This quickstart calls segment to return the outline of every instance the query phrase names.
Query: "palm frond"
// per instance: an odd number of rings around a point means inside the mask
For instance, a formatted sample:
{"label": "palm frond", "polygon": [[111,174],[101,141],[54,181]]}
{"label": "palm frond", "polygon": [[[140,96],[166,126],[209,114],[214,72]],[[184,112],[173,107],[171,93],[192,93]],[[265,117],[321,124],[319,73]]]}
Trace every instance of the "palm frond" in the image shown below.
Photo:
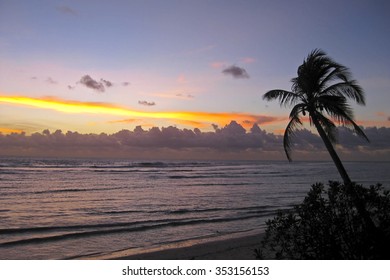
{"label": "palm frond", "polygon": [[278,99],[281,105],[287,106],[290,105],[294,104],[299,100],[300,96],[297,94],[293,92],[283,90],[279,89],[275,89],[277,90],[272,90],[267,92],[263,95],[263,99],[269,101],[276,99]]}
{"label": "palm frond", "polygon": [[298,76],[292,80],[294,89],[299,89],[307,95],[309,99],[321,90],[320,89],[321,82],[324,78],[334,67],[338,67],[338,65],[327,56],[326,53],[319,49],[316,49],[310,53],[304,61],[302,65],[298,67],[298,71],[297,72]]}
{"label": "palm frond", "polygon": [[304,59],[304,63],[305,61],[316,60],[319,58],[326,56],[326,52],[325,52],[322,50],[317,48],[315,49],[310,53],[309,54],[305,60]]}
{"label": "palm frond", "polygon": [[369,142],[368,138],[360,127],[355,123],[352,110],[344,97],[336,96],[321,96],[319,99],[323,105],[325,110],[329,116],[336,120],[341,124],[352,129],[356,134],[364,139]]}
{"label": "palm frond", "polygon": [[291,119],[295,117],[299,118],[299,113],[301,113],[305,110],[306,106],[306,104],[304,103],[298,103],[300,104],[296,104],[291,111],[290,114],[289,118]]}
{"label": "palm frond", "polygon": [[370,142],[369,138],[368,138],[364,132],[360,127],[349,115],[345,114],[341,114],[341,116],[344,120],[343,122],[344,126],[345,126],[352,129],[352,131],[356,133],[359,137],[361,137],[367,141],[368,142]]}
{"label": "palm frond", "polygon": [[326,118],[323,114],[316,112],[315,116],[312,116],[316,118],[324,130],[328,138],[331,142],[332,143],[336,143],[337,141],[336,129],[336,125],[330,119]]}
{"label": "palm frond", "polygon": [[319,95],[324,96],[324,95],[341,96],[355,100],[358,104],[363,105],[365,105],[365,98],[363,89],[359,86],[355,80],[351,80],[351,81],[342,82],[334,84],[323,90]]}
{"label": "palm frond", "polygon": [[290,162],[292,161],[291,154],[291,135],[292,137],[295,133],[295,131],[299,125],[302,125],[302,123],[299,117],[295,116],[291,118],[285,130],[283,141],[284,149],[287,157]]}
{"label": "palm frond", "polygon": [[344,121],[343,115],[348,115],[350,119],[354,118],[352,109],[351,108],[347,102],[346,98],[342,96],[334,96],[329,95],[325,96],[321,96],[317,98],[317,101],[319,105],[323,107],[323,108],[327,113],[329,115],[340,123],[343,123]]}
{"label": "palm frond", "polygon": [[[293,107],[290,113],[290,120],[287,126],[284,134],[283,143],[288,160],[291,161],[291,138],[299,125],[303,125],[299,117],[302,112],[304,116],[306,111],[309,113],[311,125],[314,122],[323,137],[328,138],[331,143],[327,144],[329,141],[325,140],[327,146],[333,148],[331,144],[336,142],[336,126],[334,120],[345,126],[352,128],[356,134],[368,140],[362,129],[354,122],[353,110],[349,105],[347,101],[351,99],[362,105],[366,103],[363,89],[359,86],[356,80],[353,80],[348,68],[336,62],[332,59],[323,51],[319,49],[315,49],[307,56],[297,70],[297,77],[291,79],[292,84],[291,91],[277,89],[269,91],[263,95],[263,99],[268,101],[275,100],[279,101],[281,105]],[[322,133],[323,128],[326,135]]]}
{"label": "palm frond", "polygon": [[332,63],[327,65],[324,70],[326,70],[323,74],[322,79],[319,86],[320,90],[322,90],[326,88],[330,82],[338,80],[341,80],[345,82],[349,81],[351,78],[351,74],[349,71],[349,69],[344,66],[341,65],[334,62]]}
{"label": "palm frond", "polygon": [[350,81],[352,78],[352,76],[348,68],[344,66],[339,64],[339,65],[340,66],[336,67],[337,71],[335,76],[339,79],[343,81]]}

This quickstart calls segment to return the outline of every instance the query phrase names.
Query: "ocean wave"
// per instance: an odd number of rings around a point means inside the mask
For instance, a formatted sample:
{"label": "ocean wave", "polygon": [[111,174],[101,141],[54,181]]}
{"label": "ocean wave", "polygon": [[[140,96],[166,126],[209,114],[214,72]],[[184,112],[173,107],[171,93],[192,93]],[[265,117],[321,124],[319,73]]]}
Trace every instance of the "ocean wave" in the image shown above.
{"label": "ocean wave", "polygon": [[[84,231],[56,234],[50,236],[25,238],[17,240],[9,241],[0,243],[0,248],[24,245],[29,244],[36,244],[79,238],[89,237],[98,235],[117,234],[115,233],[129,232],[144,231],[168,227],[176,227],[192,225],[203,224],[231,222],[239,220],[247,220],[261,217],[262,216],[257,214],[255,215],[251,215],[230,217],[226,217],[203,219],[189,219],[163,220],[148,223],[144,222],[123,223],[113,224],[82,226],[56,227],[27,228],[21,229],[4,229],[0,230],[0,234],[18,234],[30,232],[54,231],[76,229],[85,229]],[[94,228],[97,230],[85,230],[87,228]]]}
{"label": "ocean wave", "polygon": [[115,162],[115,164],[110,163],[106,164],[98,164],[90,165],[89,168],[94,169],[120,169],[143,168],[172,168],[189,167],[193,167],[210,166],[210,163],[204,162],[170,162],[153,161],[149,162]]}
{"label": "ocean wave", "polygon": [[[89,214],[92,214],[104,215],[127,214],[133,213],[154,214],[177,215],[190,214],[218,212],[236,212],[253,210],[254,211],[258,211],[258,213],[270,211],[274,210],[276,207],[274,206],[267,205],[263,206],[257,206],[241,207],[231,208],[233,207],[225,208],[221,207],[209,208],[184,208],[172,209],[150,210],[121,210],[99,211],[94,211]],[[0,232],[1,234],[1,229]]]}
{"label": "ocean wave", "polygon": [[88,192],[105,191],[109,191],[119,189],[123,189],[126,187],[101,187],[99,188],[79,188],[59,189],[53,189],[38,191],[30,191],[16,192],[10,191],[3,193],[2,192],[2,196],[16,196],[14,195],[20,196],[39,195],[44,194],[63,193]]}

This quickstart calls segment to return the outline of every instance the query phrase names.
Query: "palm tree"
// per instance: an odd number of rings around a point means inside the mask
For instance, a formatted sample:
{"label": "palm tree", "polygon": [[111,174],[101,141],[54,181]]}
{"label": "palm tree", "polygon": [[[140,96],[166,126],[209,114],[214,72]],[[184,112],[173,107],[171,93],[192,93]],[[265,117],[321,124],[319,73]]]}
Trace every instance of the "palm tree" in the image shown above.
{"label": "palm tree", "polygon": [[359,126],[355,123],[352,108],[347,104],[347,99],[352,99],[361,105],[365,105],[365,101],[363,89],[352,79],[348,68],[333,61],[326,53],[318,49],[314,49],[307,57],[297,71],[298,76],[290,80],[293,84],[290,91],[278,89],[269,91],[262,98],[268,101],[278,99],[281,105],[293,107],[289,116],[290,120],[285,130],[283,144],[287,157],[291,162],[291,137],[296,129],[303,124],[300,115],[304,115],[308,114],[310,124],[315,126],[334,162],[345,184],[349,185],[351,181],[344,167],[333,146],[336,141],[336,128],[335,121],[345,126],[350,128],[358,135],[369,141],[367,137]]}

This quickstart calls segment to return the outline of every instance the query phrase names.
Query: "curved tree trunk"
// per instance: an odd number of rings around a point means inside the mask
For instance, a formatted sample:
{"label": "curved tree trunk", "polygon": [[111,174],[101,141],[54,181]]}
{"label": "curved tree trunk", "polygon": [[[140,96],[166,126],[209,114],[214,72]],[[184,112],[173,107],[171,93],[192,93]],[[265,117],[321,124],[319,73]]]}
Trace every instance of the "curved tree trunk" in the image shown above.
{"label": "curved tree trunk", "polygon": [[343,180],[345,185],[347,185],[351,184],[351,181],[342,163],[333,146],[329,139],[324,130],[318,121],[315,117],[312,117],[312,120],[327,149],[333,160]]}
{"label": "curved tree trunk", "polygon": [[382,243],[385,239],[383,233],[377,228],[370,215],[366,208],[365,202],[360,196],[357,192],[353,184],[334,148],[321,125],[315,117],[312,117],[312,120],[319,133],[337,168],[344,182],[345,187],[346,187],[352,196],[354,200],[355,206],[357,210],[364,220],[368,230],[370,238]]}

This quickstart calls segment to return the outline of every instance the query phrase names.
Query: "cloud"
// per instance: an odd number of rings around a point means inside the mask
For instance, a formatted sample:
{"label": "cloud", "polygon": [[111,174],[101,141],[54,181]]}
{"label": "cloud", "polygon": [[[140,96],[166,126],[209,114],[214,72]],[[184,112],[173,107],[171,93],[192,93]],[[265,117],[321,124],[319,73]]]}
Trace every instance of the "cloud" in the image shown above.
{"label": "cloud", "polygon": [[201,128],[203,129],[209,127],[209,124],[201,122],[194,120],[193,121],[187,120],[174,120],[175,124],[181,124],[187,126],[193,127],[196,128]]}
{"label": "cloud", "polygon": [[[227,67],[227,66],[229,63],[225,61],[214,61],[210,63],[210,66],[215,69],[227,68],[223,71],[229,71],[230,68],[234,68],[230,71],[234,72],[245,73],[247,72],[242,68],[238,67],[234,65]],[[255,60],[257,59],[250,57],[244,57],[240,59],[240,62],[244,64],[251,64],[257,61]],[[249,75],[248,76],[249,78]]]}
{"label": "cloud", "polygon": [[376,115],[380,117],[385,117],[388,115],[384,112],[376,112]]}
{"label": "cloud", "polygon": [[[202,128],[213,123],[223,126],[229,123],[233,119],[246,128],[249,128],[250,124],[256,124],[267,125],[275,123],[284,122],[285,118],[270,116],[241,113],[215,112],[173,111],[156,111],[152,112],[148,111],[136,110],[108,103],[90,102],[83,102],[71,100],[65,100],[53,97],[35,98],[19,96],[0,96],[0,102],[11,104],[18,106],[25,105],[46,110],[50,110],[72,114],[94,114],[101,115],[122,116],[128,119],[136,118],[146,120],[158,119],[161,120],[170,120],[174,122],[191,124],[200,123]],[[153,103],[145,101],[150,105]],[[146,103],[141,102],[144,106]]]}
{"label": "cloud", "polygon": [[356,123],[360,126],[368,127],[377,126],[377,127],[386,126],[386,127],[390,124],[388,123],[389,119],[387,118],[382,118],[379,120],[357,120]]}
{"label": "cloud", "polygon": [[238,79],[243,78],[247,79],[250,77],[246,70],[243,68],[239,67],[235,65],[233,65],[226,68],[221,72],[226,75],[230,75],[234,78]]}
{"label": "cloud", "polygon": [[121,123],[128,124],[133,123],[139,121],[139,119],[125,119],[123,120],[117,120],[109,121],[108,123],[114,124],[117,123]]}
{"label": "cloud", "polygon": [[178,55],[186,55],[184,56],[191,55],[195,55],[201,53],[207,52],[212,50],[217,46],[213,45],[209,45],[207,46],[201,47],[197,49],[194,49],[186,51]]}
{"label": "cloud", "polygon": [[388,121],[390,121],[390,116],[388,116],[388,114],[384,112],[377,112],[376,115],[387,120]]}
{"label": "cloud", "polygon": [[[97,81],[93,79],[88,75],[84,75],[80,80],[79,83],[82,84],[87,87],[96,91],[101,92],[105,92],[105,82],[100,81],[100,82]],[[104,81],[105,80],[101,79],[102,80]]]}
{"label": "cloud", "polygon": [[195,98],[194,96],[190,94],[185,94],[180,93],[176,94],[176,98],[177,97],[185,99],[191,99]]}
{"label": "cloud", "polygon": [[86,113],[90,114],[122,116],[129,118],[158,119],[172,120],[195,121],[205,123],[215,123],[221,125],[225,125],[233,119],[239,123],[248,122],[264,124],[269,124],[277,122],[285,121],[285,117],[281,118],[272,116],[259,115],[244,113],[214,112],[179,111],[164,111],[158,112],[138,111],[118,105],[108,103],[90,102],[83,102],[71,100],[66,100],[53,97],[35,98],[20,96],[8,96],[0,94],[0,102],[11,104],[18,106],[22,105],[26,105],[42,109],[51,110],[73,114],[82,114]]}
{"label": "cloud", "polygon": [[53,85],[58,84],[58,82],[54,80],[50,77],[49,76],[46,80],[46,82]]}
{"label": "cloud", "polygon": [[20,134],[24,133],[24,130],[13,128],[0,127],[0,134],[8,134],[15,133]]}
{"label": "cloud", "polygon": [[221,132],[226,133],[232,135],[240,135],[246,134],[246,130],[239,124],[235,121],[232,121],[222,129]]}
{"label": "cloud", "polygon": [[188,81],[185,76],[184,74],[180,74],[177,79],[177,82],[181,84],[187,83]]}
{"label": "cloud", "polygon": [[123,81],[122,86],[126,87],[130,85],[130,82],[124,82]]}
{"label": "cloud", "polygon": [[247,64],[251,64],[255,62],[256,60],[255,58],[249,57],[245,57],[241,59],[241,62]]}
{"label": "cloud", "polygon": [[113,85],[113,83],[107,80],[103,79],[99,80],[107,87],[112,87]]}
{"label": "cloud", "polygon": [[[254,124],[248,133],[237,121],[231,121],[230,123],[220,128],[216,126],[215,132],[203,132],[198,129],[180,129],[172,126],[159,128],[155,126],[146,131],[139,126],[132,131],[126,129],[110,135],[104,133],[98,134],[83,134],[69,131],[65,133],[58,129],[53,133],[47,130],[29,135],[15,131],[3,131],[8,135],[0,133],[0,155],[5,156],[96,156],[126,157],[143,158],[151,155],[154,159],[163,157],[216,159],[220,158],[231,159],[273,159],[286,160],[283,149],[283,137],[266,131]],[[344,159],[385,160],[390,157],[390,145],[388,141],[390,134],[390,128],[380,128],[373,127],[363,129],[372,143],[363,142],[356,136],[346,129],[340,129],[340,143],[337,147],[337,151]],[[320,137],[307,129],[297,131],[293,139],[293,159],[329,160],[330,158]],[[128,123],[136,121],[129,118]]]}
{"label": "cloud", "polygon": [[[118,132],[111,135],[103,134],[82,134],[75,132],[68,132],[64,134],[60,129],[52,133],[46,130],[41,133],[35,133],[29,136],[22,134],[0,135],[0,154],[5,151],[33,151],[46,155],[52,148],[54,152],[69,152],[70,157],[74,153],[81,151],[85,154],[89,154],[95,150],[97,156],[101,155],[101,151],[115,151],[115,155],[123,155],[135,149],[143,149],[146,151],[153,149],[170,149],[174,150],[187,149],[210,149],[222,152],[228,150],[237,151],[243,151],[252,148],[259,148],[280,149],[281,141],[281,137],[267,133],[258,127],[256,133],[246,133],[244,128],[234,121],[215,132],[202,132],[198,129],[193,130],[187,129],[179,129],[172,126],[159,128],[155,126],[148,130],[143,130],[139,125],[134,131],[124,130]],[[126,121],[130,123],[137,120],[130,119]]]}
{"label": "cloud", "polygon": [[60,12],[64,14],[72,15],[76,15],[78,14],[77,11],[67,6],[59,6],[55,9]]}
{"label": "cloud", "polygon": [[140,105],[147,106],[155,106],[156,105],[155,102],[142,101],[138,101],[139,106]]}
{"label": "cloud", "polygon": [[156,93],[152,95],[154,96],[163,98],[178,99],[191,99],[195,98],[195,96],[191,94],[180,93],[170,92],[172,93],[169,92],[165,93]]}
{"label": "cloud", "polygon": [[226,62],[219,61],[215,61],[211,63],[210,62],[210,66],[215,69],[219,69],[224,67],[226,66]]}
{"label": "cloud", "polygon": [[389,141],[385,139],[390,139],[390,128],[380,127],[381,128],[375,127],[369,127],[363,129],[370,142],[368,142],[354,134],[351,130],[341,126],[338,130],[338,139],[339,144],[351,150],[355,150],[361,147],[365,147],[386,148],[390,148]]}

